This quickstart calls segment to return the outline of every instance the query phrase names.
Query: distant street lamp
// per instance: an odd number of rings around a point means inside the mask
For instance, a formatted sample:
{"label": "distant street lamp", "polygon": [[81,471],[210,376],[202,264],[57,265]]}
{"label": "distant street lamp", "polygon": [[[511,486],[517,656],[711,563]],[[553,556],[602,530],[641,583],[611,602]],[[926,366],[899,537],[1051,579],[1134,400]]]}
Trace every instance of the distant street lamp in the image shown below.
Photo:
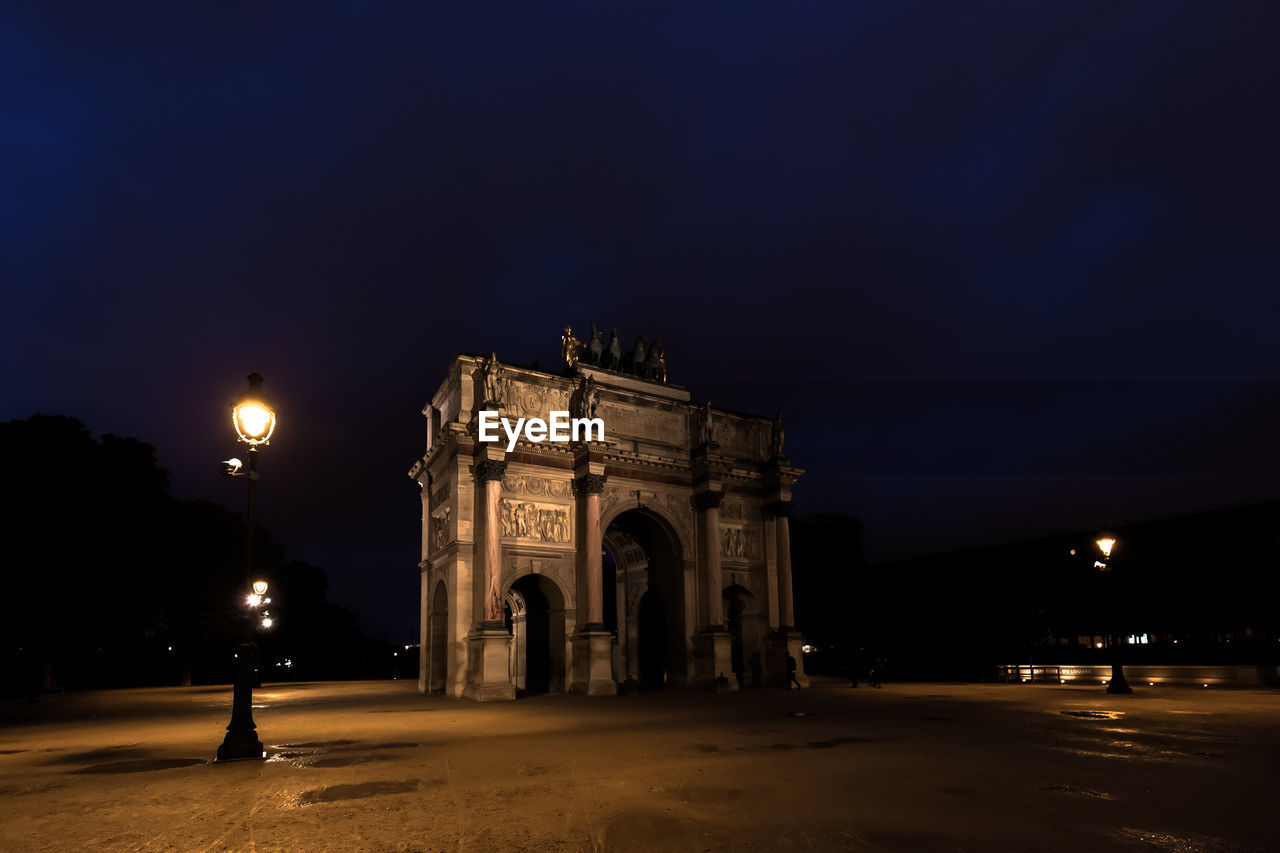
{"label": "distant street lamp", "polygon": [[253,639],[255,611],[267,589],[266,581],[252,582],[253,522],[256,480],[256,459],[260,447],[268,444],[276,423],[276,413],[262,394],[261,387],[264,377],[254,372],[248,376],[249,388],[232,406],[232,421],[240,442],[247,445],[247,470],[241,470],[245,465],[238,458],[224,461],[224,476],[247,479],[246,548],[246,584],[252,591],[247,598],[243,622],[243,638],[236,648],[237,670],[233,693],[233,710],[227,733],[217,752],[217,761],[264,758],[263,745],[258,737],[252,715],[252,689],[254,684],[257,647]]}
{"label": "distant street lamp", "polygon": [[[1111,694],[1131,694],[1132,690],[1125,677],[1121,660],[1120,633],[1112,633],[1112,674],[1105,692]],[[1095,561],[1095,566],[1105,573],[1111,573],[1112,551],[1117,541],[1115,536],[1109,532],[1103,531],[1096,541],[1096,545],[1103,555],[1103,561]],[[1114,610],[1118,611],[1118,598],[1114,593],[1115,579],[1110,582],[1113,588],[1110,598]],[[1113,612],[1112,616],[1113,628],[1117,626],[1113,623],[1120,621],[1116,618],[1117,613]]]}

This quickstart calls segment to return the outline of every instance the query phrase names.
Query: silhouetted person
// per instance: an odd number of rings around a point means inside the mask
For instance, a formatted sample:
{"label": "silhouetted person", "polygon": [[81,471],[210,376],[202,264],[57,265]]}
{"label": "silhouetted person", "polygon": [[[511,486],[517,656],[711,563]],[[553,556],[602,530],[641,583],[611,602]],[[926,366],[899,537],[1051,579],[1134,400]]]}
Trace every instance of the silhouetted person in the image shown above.
{"label": "silhouetted person", "polygon": [[798,690],[801,686],[796,678],[797,664],[796,660],[788,651],[786,655],[786,664],[788,680],[787,683],[787,688],[789,691],[793,682]]}
{"label": "silhouetted person", "polygon": [[882,659],[877,655],[874,660],[868,676],[868,686],[875,688],[882,688],[881,680],[883,665]]}

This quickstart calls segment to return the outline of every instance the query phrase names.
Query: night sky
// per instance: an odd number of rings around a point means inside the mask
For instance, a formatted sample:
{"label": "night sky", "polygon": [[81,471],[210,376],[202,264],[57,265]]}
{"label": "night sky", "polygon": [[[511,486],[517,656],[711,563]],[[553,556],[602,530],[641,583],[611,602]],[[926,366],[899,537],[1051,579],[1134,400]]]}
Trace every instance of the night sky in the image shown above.
{"label": "night sky", "polygon": [[555,364],[563,325],[617,327],[627,349],[639,332],[664,341],[671,380],[723,408],[787,417],[789,457],[809,472],[795,490],[797,515],[844,511],[864,520],[869,558],[881,560],[1280,498],[1280,353],[1275,345],[1280,293],[1280,3],[1224,2],[545,4],[18,4],[0,13],[0,354],[0,420],[55,413],[153,443],[179,497],[243,506],[243,484],[219,478],[217,461],[235,453],[228,406],[257,370],[279,411],[279,431],[260,461],[259,519],[295,556],[327,569],[334,599],[355,608],[370,632],[407,643],[416,632],[420,499],[405,472],[426,447],[422,410],[457,352],[495,352],[506,362]]}

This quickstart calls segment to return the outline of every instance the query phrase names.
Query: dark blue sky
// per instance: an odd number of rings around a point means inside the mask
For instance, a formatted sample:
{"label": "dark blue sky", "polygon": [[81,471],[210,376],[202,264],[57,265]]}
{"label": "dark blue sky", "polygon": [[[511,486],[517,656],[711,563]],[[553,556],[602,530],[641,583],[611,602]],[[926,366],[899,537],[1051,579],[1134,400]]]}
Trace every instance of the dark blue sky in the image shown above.
{"label": "dark blue sky", "polygon": [[563,324],[617,326],[628,344],[641,331],[664,340],[672,379],[720,406],[766,414],[786,406],[791,459],[810,473],[796,490],[797,512],[846,511],[864,519],[871,557],[881,559],[1280,497],[1277,324],[1280,275],[1280,5],[1266,3],[961,3],[483,4],[473,10],[406,4],[23,4],[0,13],[0,348],[5,366],[0,419],[54,412],[155,443],[179,496],[242,504],[240,487],[217,477],[215,462],[232,452],[227,406],[256,369],[281,408],[280,434],[262,460],[261,518],[297,557],[319,563],[373,631],[405,639],[416,624],[418,493],[404,473],[423,448],[422,408],[456,352],[496,350],[504,360],[553,362]]}

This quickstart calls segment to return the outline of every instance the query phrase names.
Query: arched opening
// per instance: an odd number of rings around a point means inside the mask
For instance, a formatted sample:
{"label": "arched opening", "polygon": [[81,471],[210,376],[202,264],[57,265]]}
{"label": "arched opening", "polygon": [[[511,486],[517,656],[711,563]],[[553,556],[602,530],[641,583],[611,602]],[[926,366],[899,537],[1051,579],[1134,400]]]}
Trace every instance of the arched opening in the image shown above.
{"label": "arched opening", "polygon": [[689,654],[686,621],[685,571],[678,537],[664,519],[643,507],[622,512],[607,527],[603,538],[606,554],[604,561],[606,603],[606,620],[617,627],[617,656],[614,670],[621,678],[634,679],[643,688],[657,688],[669,683],[680,685],[687,683]]}
{"label": "arched opening", "polygon": [[748,608],[750,593],[742,586],[734,585],[723,590],[723,610],[726,620],[726,627],[731,637],[731,663],[732,671],[738,682],[739,687],[759,686],[746,667],[748,662],[744,658],[747,629],[745,617]]}
{"label": "arched opening", "polygon": [[446,689],[448,674],[447,650],[448,606],[446,587],[442,580],[436,584],[432,597],[430,625],[429,655],[430,669],[428,683],[430,693],[443,693]]}
{"label": "arched opening", "polygon": [[526,690],[527,658],[527,606],[524,596],[513,588],[507,594],[504,605],[504,623],[512,637],[509,659],[509,676],[517,691]]}
{"label": "arched opening", "polygon": [[565,623],[564,600],[557,586],[545,577],[532,574],[520,577],[512,584],[507,596],[504,617],[509,632],[512,636],[511,674],[518,696],[563,691],[565,679]]}
{"label": "arched opening", "polygon": [[653,589],[649,589],[641,596],[638,607],[638,684],[643,689],[661,688],[666,682],[666,638],[665,607],[660,593]]}

